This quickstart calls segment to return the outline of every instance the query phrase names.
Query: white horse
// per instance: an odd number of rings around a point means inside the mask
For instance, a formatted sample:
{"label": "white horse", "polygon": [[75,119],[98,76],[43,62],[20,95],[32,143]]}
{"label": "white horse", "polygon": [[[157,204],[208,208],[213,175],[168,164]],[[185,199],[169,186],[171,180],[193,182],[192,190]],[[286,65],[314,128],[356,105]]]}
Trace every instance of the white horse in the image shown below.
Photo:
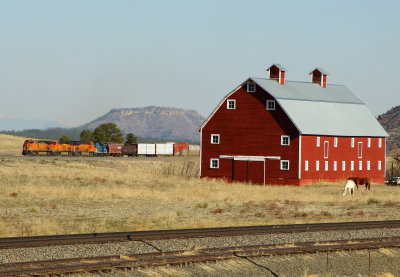
{"label": "white horse", "polygon": [[345,197],[347,190],[349,194],[353,195],[355,190],[356,186],[355,182],[352,180],[347,180],[347,183],[346,181],[345,186],[343,192],[343,197],[344,195]]}

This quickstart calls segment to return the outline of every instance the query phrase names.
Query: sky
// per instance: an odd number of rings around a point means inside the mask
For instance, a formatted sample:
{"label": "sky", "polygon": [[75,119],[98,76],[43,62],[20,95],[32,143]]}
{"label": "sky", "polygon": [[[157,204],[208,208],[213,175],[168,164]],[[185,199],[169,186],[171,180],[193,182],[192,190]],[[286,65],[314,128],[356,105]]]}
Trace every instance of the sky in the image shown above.
{"label": "sky", "polygon": [[91,0],[82,1],[0,0],[0,112],[2,116],[30,119],[37,118],[60,121],[73,127],[89,122],[115,108],[128,108],[150,106],[161,106],[194,109],[206,117],[224,96],[249,77],[268,77],[265,70],[274,63],[280,63],[287,69],[286,80],[299,81],[310,81],[309,72],[318,66],[329,72],[328,83],[345,85],[366,104],[374,115],[379,115],[400,103],[398,80],[400,76],[400,1],[289,1],[243,1],[227,0],[113,1]]}

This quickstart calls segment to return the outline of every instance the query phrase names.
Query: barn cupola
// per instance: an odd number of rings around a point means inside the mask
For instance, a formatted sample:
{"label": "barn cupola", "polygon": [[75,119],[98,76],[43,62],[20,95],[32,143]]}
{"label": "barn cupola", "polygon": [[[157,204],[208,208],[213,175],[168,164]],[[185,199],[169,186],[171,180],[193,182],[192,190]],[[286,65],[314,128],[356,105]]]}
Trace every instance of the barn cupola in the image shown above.
{"label": "barn cupola", "polygon": [[279,84],[284,84],[285,82],[285,74],[286,70],[282,65],[278,64],[274,64],[268,68],[267,71],[269,71],[269,78],[272,79],[276,80]]}
{"label": "barn cupola", "polygon": [[328,72],[321,68],[318,67],[309,73],[310,74],[312,75],[312,83],[316,83],[320,85],[320,86],[325,88],[327,84],[327,78]]}

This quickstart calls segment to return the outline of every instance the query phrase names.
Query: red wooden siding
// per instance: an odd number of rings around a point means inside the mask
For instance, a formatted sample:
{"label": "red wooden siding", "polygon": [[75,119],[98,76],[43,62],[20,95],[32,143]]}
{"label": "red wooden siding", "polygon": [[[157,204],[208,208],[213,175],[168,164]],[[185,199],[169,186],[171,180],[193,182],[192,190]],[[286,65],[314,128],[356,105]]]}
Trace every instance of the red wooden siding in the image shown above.
{"label": "red wooden siding", "polygon": [[[275,110],[266,110],[266,100],[275,100],[267,93],[257,86],[256,92],[247,92],[245,84],[226,99],[216,111],[202,129],[201,177],[223,178],[230,181],[235,180],[242,181],[246,180],[256,183],[264,184],[264,162],[248,161],[234,161],[230,159],[219,159],[219,169],[210,168],[210,158],[217,158],[221,155],[244,156],[280,156],[282,160],[290,160],[289,170],[280,170],[280,160],[265,160],[265,183],[282,183],[283,177],[286,183],[298,183],[298,161],[299,139],[298,132],[284,111],[275,102]],[[281,135],[290,135],[290,146],[281,146]],[[236,110],[227,109],[227,99],[236,99]],[[211,144],[211,134],[220,134],[220,144]]]}
{"label": "red wooden siding", "polygon": [[[305,135],[301,137],[301,146],[302,150],[301,157],[302,162],[301,169],[301,184],[305,184],[314,183],[320,180],[326,180],[331,181],[344,180],[351,176],[362,177],[369,177],[373,182],[380,183],[384,183],[385,171],[385,138],[381,138],[382,145],[379,149],[379,138],[371,137],[371,146],[368,147],[368,137],[354,137],[354,147],[351,147],[351,137],[337,137],[338,142],[336,147],[334,147],[334,137],[328,136],[320,136],[320,146],[316,147],[317,136],[307,136]],[[326,141],[329,144],[328,157],[324,159],[324,148]],[[359,159],[359,143],[362,143],[362,155]],[[316,161],[320,162],[319,171],[316,171]],[[337,170],[334,172],[334,161],[337,161]],[[354,161],[354,170],[351,172],[351,161]],[[305,170],[305,161],[308,161],[308,171]],[[325,170],[325,161],[328,161],[328,171]],[[359,161],[362,161],[362,170],[359,170]],[[378,161],[381,161],[381,170],[378,170]],[[342,162],[345,161],[345,170],[342,170]],[[370,170],[367,169],[367,161],[370,161]]]}

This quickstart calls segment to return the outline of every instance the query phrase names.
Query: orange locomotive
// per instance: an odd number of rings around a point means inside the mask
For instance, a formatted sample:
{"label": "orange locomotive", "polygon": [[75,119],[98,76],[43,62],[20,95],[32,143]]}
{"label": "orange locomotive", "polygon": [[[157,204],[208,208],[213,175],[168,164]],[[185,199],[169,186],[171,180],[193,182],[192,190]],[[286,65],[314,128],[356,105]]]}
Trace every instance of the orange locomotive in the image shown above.
{"label": "orange locomotive", "polygon": [[93,142],[87,142],[87,143],[76,141],[71,141],[63,142],[65,141],[45,140],[37,140],[30,139],[28,140],[24,141],[22,155],[35,156],[42,154],[49,156],[58,156],[63,154],[70,156],[81,156],[85,155],[90,156],[95,156],[93,155],[99,151],[95,147]]}

